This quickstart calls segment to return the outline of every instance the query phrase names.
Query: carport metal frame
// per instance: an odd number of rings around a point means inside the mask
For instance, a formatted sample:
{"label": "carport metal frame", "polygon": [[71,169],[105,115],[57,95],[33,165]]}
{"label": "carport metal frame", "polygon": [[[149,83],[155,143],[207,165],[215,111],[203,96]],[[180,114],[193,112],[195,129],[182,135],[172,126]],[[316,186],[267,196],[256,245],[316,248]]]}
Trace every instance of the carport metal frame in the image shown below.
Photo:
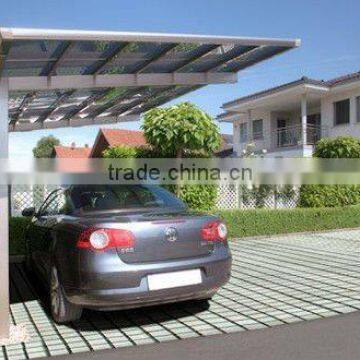
{"label": "carport metal frame", "polygon": [[[159,59],[179,43],[204,44],[209,44],[209,49],[197,58],[189,60],[190,62],[204,56],[209,52],[220,46],[232,44],[245,46],[249,52],[254,48],[270,46],[285,48],[265,54],[261,52],[244,67],[250,66],[272,56],[300,45],[300,40],[290,40],[236,37],[174,34],[86,31],[0,28],[0,50],[3,41],[11,42],[17,40],[57,40],[68,41],[64,46],[57,60],[38,76],[30,76],[0,77],[0,158],[8,158],[8,131],[29,131],[44,128],[54,128],[108,123],[121,121],[138,120],[140,115],[125,114],[120,116],[83,118],[76,116],[68,119],[66,115],[64,120],[55,121],[51,123],[26,124],[16,125],[18,114],[15,115],[15,123],[9,123],[9,111],[8,104],[10,91],[30,91],[19,108],[21,112],[31,96],[31,92],[38,90],[103,88],[147,86],[169,86],[182,85],[193,86],[213,84],[233,83],[237,81],[237,70],[229,72],[178,73],[179,68],[171,73],[141,73],[151,62]],[[151,42],[170,43],[162,52],[156,53],[150,59],[146,59],[133,74],[113,74],[109,75],[99,74],[99,70],[127,45],[120,46],[101,64],[95,64],[95,70],[92,74],[59,76],[55,74],[57,68],[66,54],[71,48],[74,41],[88,41]],[[3,184],[0,188],[0,263],[2,267],[0,273],[0,337],[8,337],[9,325],[9,243],[8,188]],[[0,52],[0,75],[4,64],[6,60],[6,56],[2,58]],[[61,97],[56,104],[61,104]],[[50,106],[49,115],[53,111]]]}

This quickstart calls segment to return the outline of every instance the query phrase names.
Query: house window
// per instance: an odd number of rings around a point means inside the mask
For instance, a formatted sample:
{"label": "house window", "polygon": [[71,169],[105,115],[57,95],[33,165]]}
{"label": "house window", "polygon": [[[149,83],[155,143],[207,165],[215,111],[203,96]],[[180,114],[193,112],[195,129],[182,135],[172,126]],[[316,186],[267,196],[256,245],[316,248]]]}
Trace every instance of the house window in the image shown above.
{"label": "house window", "polygon": [[356,110],[357,118],[357,122],[360,122],[360,97],[359,95],[356,99]]}
{"label": "house window", "polygon": [[240,143],[246,143],[247,141],[247,123],[240,123]]}
{"label": "house window", "polygon": [[346,124],[350,123],[350,102],[349,98],[344,100],[340,101],[334,103],[334,105],[335,125]]}
{"label": "house window", "polygon": [[259,140],[263,139],[263,120],[261,119],[257,120],[254,120],[252,124],[253,126],[253,139],[255,140]]}

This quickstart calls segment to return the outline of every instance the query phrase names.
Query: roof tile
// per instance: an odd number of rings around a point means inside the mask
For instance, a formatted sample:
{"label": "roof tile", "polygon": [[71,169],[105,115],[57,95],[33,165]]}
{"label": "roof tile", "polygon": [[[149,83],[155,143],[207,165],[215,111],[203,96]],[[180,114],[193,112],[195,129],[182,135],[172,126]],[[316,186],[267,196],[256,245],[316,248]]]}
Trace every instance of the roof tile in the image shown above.
{"label": "roof tile", "polygon": [[87,158],[89,157],[91,152],[91,148],[87,147],[75,147],[63,146],[59,145],[54,147],[55,155],[58,158]]}

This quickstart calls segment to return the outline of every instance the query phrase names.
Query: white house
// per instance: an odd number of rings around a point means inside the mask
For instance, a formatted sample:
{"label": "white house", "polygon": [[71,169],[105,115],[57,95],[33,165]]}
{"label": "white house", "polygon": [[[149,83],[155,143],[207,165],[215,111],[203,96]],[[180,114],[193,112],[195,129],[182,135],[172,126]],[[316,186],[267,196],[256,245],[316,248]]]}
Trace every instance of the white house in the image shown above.
{"label": "white house", "polygon": [[256,93],[223,104],[224,112],[218,116],[219,121],[233,122],[233,153],[240,156],[250,143],[258,153],[266,149],[267,156],[285,156],[290,157],[311,156],[315,142],[323,137],[333,137],[341,135],[350,135],[360,137],[360,72],[325,81],[312,79],[304,77],[298,80]]}

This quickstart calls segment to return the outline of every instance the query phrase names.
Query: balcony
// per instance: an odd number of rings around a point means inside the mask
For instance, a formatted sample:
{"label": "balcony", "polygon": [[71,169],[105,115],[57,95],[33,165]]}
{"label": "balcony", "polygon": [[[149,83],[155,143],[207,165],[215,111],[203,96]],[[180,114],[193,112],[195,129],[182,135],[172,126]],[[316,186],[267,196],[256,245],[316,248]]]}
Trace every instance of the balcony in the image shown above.
{"label": "balcony", "polygon": [[[302,145],[302,125],[295,125],[293,126],[279,128],[271,133],[271,139],[272,147],[277,148],[296,146]],[[306,132],[307,133],[306,140],[306,145],[313,145],[319,140],[326,135],[327,131],[325,127],[317,126],[308,124]]]}

